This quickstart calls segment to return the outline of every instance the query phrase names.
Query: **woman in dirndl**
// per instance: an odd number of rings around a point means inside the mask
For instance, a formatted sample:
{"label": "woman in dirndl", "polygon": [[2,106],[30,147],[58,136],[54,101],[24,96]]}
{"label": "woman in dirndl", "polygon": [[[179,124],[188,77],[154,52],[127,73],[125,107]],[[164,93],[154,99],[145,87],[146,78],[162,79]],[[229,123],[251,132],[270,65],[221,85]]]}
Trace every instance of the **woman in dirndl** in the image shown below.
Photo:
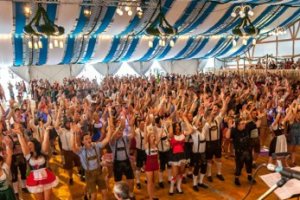
{"label": "woman in dirndl", "polygon": [[12,160],[12,150],[9,146],[9,145],[5,143],[6,145],[6,156],[5,160],[4,157],[0,156],[0,199],[3,200],[16,200],[13,189],[11,185],[10,172],[10,168]]}
{"label": "woman in dirndl", "polygon": [[[269,149],[269,161],[267,167],[270,171],[274,171],[276,167],[273,163],[274,161],[273,157],[272,159],[274,153],[283,153],[287,152],[287,140],[285,134],[285,125],[286,121],[289,116],[289,113],[288,113],[285,118],[284,116],[281,108],[277,108],[277,114],[275,119],[271,126],[271,131],[273,132],[273,136],[274,136],[271,141]],[[281,158],[277,158],[277,160],[281,160],[283,161],[286,159]]]}
{"label": "woman in dirndl", "polygon": [[154,126],[151,125],[146,128],[146,136],[144,142],[146,157],[145,169],[147,178],[147,188],[150,200],[158,200],[154,193],[155,193],[154,188],[155,190],[155,175],[158,171],[159,170],[158,153],[158,149],[157,147],[158,143],[157,134]]}
{"label": "woman in dirndl", "polygon": [[27,144],[20,127],[16,127],[14,131],[18,134],[18,138],[22,148],[22,151],[28,163],[31,170],[26,180],[26,186],[29,192],[34,194],[36,200],[50,200],[52,195],[52,188],[56,187],[59,183],[58,179],[51,170],[47,168],[47,155],[49,151],[49,132],[52,127],[48,127],[45,132],[42,144],[35,139],[30,139]]}
{"label": "woman in dirndl", "polygon": [[172,179],[170,184],[169,195],[173,195],[174,193],[174,187],[176,182],[176,189],[177,193],[182,194],[183,194],[181,187],[182,182],[183,174],[185,170],[186,161],[185,154],[185,147],[184,149],[185,141],[185,136],[181,128],[180,122],[173,123],[173,125],[171,121],[171,123],[168,127],[169,136],[170,138],[171,154],[169,163],[170,163],[172,170]]}

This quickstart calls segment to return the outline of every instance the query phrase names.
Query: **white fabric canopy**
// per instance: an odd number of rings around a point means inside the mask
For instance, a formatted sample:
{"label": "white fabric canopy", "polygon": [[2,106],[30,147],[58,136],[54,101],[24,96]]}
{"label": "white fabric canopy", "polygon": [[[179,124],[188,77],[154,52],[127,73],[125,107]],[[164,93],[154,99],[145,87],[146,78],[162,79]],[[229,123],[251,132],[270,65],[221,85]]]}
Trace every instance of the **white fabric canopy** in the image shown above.
{"label": "white fabric canopy", "polygon": [[121,62],[119,63],[99,63],[93,64],[94,69],[99,73],[104,76],[109,75],[114,75],[120,68],[122,64]]}
{"label": "white fabric canopy", "polygon": [[127,64],[137,73],[141,76],[144,76],[146,73],[151,67],[153,63],[152,61],[150,62],[131,62]]}
{"label": "white fabric canopy", "polygon": [[75,77],[80,74],[84,67],[85,66],[80,64],[77,64],[73,65],[69,65],[45,66],[41,67],[39,66],[29,66],[15,67],[11,67],[10,70],[27,82],[28,82],[33,79],[46,79],[50,81],[51,82],[56,82],[54,81],[62,82],[65,77]]}

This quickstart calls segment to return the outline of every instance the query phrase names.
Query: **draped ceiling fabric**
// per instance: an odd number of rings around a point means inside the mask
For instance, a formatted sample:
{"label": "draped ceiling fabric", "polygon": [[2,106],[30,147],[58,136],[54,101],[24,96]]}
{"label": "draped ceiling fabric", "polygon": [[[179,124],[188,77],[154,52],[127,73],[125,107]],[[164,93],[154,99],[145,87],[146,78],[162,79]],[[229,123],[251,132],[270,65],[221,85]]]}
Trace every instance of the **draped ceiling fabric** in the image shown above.
{"label": "draped ceiling fabric", "polygon": [[[86,63],[96,64],[95,68],[102,74],[111,73],[116,69],[117,64],[113,64],[110,69],[106,63],[129,62],[133,63],[140,62],[146,63],[153,60],[160,61],[166,60],[170,61],[188,59],[198,59],[205,60],[212,57],[221,58],[235,57],[247,51],[252,45],[252,38],[248,39],[247,45],[243,45],[241,37],[237,39],[237,45],[233,47],[232,42],[233,38],[227,37],[214,37],[213,35],[231,34],[233,28],[239,24],[241,19],[237,17],[233,19],[230,15],[236,5],[243,4],[250,5],[253,9],[254,15],[251,19],[254,25],[261,30],[261,34],[265,34],[277,27],[287,27],[300,19],[300,0],[287,0],[283,1],[271,0],[263,0],[259,1],[253,0],[211,0],[207,1],[193,0],[162,0],[162,10],[170,24],[179,30],[178,37],[173,48],[168,44],[164,47],[158,45],[159,39],[154,37],[152,49],[148,47],[149,38],[145,38],[145,30],[156,18],[159,12],[158,7],[145,8],[143,17],[139,19],[135,12],[130,17],[126,14],[119,16],[116,12],[116,7],[110,6],[101,6],[101,0],[95,0],[91,7],[92,15],[88,18],[83,15],[84,8],[83,4],[88,0],[76,0],[72,1],[66,0],[59,0],[57,4],[43,4],[50,18],[65,28],[65,34],[63,38],[64,48],[58,48],[50,49],[48,44],[54,38],[42,38],[43,48],[37,50],[27,48],[28,39],[23,34],[24,25],[30,20],[25,17],[23,10],[25,2],[19,1],[0,1],[0,35],[12,33],[12,37],[0,37],[0,66],[48,65],[88,64]],[[132,64],[133,68],[138,69],[138,64]]]}

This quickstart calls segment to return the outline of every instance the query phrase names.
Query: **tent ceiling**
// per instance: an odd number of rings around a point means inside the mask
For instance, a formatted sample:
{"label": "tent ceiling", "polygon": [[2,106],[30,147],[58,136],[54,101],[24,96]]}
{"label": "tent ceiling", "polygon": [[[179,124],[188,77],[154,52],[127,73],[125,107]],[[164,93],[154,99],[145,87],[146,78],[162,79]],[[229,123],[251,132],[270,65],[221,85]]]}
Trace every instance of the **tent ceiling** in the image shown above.
{"label": "tent ceiling", "polygon": [[[179,37],[175,38],[174,48],[167,45],[163,47],[158,44],[159,39],[146,37],[145,29],[154,21],[158,13],[157,7],[147,7],[141,20],[134,12],[132,16],[125,15],[119,16],[116,12],[116,7],[101,7],[101,0],[93,1],[91,18],[86,18],[83,14],[84,7],[82,3],[91,2],[86,0],[78,0],[74,1],[62,0],[55,4],[44,4],[47,11],[57,24],[65,27],[65,36],[58,39],[64,44],[63,48],[49,49],[49,42],[53,42],[55,38],[42,38],[41,41],[43,45],[43,49],[29,49],[27,44],[30,39],[23,35],[23,26],[30,20],[24,16],[23,9],[26,2],[20,0],[10,1],[0,0],[0,66],[46,65],[69,64],[79,64],[105,62],[124,62],[157,60],[202,59],[213,57],[223,58],[236,56],[245,52],[252,44],[252,38],[248,39],[247,45],[243,45],[242,38],[237,38],[237,45],[233,47],[232,42],[233,38],[219,36],[231,34],[231,30],[239,23],[240,18],[232,18],[230,14],[236,5],[247,2],[253,7],[254,15],[252,19],[254,25],[260,28],[262,34],[270,31],[279,26],[286,27],[298,20],[300,16],[300,8],[294,6],[300,5],[300,0],[288,0],[284,1],[266,0],[259,1],[249,0],[244,1],[238,0],[231,1],[225,0],[202,1],[196,0],[162,0],[163,10],[168,21],[179,30]],[[153,47],[149,48],[148,44],[149,40],[153,40]],[[129,37],[128,34],[134,34],[134,37]],[[32,5],[33,11],[36,6]]]}

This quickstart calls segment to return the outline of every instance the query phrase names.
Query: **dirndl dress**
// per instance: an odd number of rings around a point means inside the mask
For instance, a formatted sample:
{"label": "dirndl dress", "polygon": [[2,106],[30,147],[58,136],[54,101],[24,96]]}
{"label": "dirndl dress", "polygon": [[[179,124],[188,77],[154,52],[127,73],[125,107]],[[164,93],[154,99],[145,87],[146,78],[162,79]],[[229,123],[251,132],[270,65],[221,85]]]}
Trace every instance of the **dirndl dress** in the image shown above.
{"label": "dirndl dress", "polygon": [[0,177],[0,200],[16,200],[16,198],[13,190],[10,184],[9,177],[9,169],[8,164],[7,166],[5,162],[1,167],[3,172],[1,176]]}
{"label": "dirndl dress", "polygon": [[148,149],[150,150],[146,150],[146,154],[147,154],[146,158],[145,171],[148,172],[153,171],[157,171],[159,169],[158,154],[158,149]]}
{"label": "dirndl dress", "polygon": [[287,152],[287,141],[286,137],[284,133],[284,129],[281,127],[276,128],[278,129],[273,129],[275,136],[271,141],[269,151],[269,156],[272,156],[273,153],[282,153]]}
{"label": "dirndl dress", "polygon": [[173,165],[178,166],[182,164],[186,164],[186,160],[185,149],[185,137],[182,133],[181,135],[176,135],[172,137],[170,141],[171,149],[172,149],[170,158],[169,163],[171,165]]}
{"label": "dirndl dress", "polygon": [[46,167],[46,160],[44,156],[42,156],[37,159],[33,159],[30,154],[25,156],[25,157],[29,164],[31,170],[26,180],[26,187],[30,193],[41,193],[45,191],[53,188],[57,186],[59,182],[58,178],[56,177],[52,171],[47,168]]}

